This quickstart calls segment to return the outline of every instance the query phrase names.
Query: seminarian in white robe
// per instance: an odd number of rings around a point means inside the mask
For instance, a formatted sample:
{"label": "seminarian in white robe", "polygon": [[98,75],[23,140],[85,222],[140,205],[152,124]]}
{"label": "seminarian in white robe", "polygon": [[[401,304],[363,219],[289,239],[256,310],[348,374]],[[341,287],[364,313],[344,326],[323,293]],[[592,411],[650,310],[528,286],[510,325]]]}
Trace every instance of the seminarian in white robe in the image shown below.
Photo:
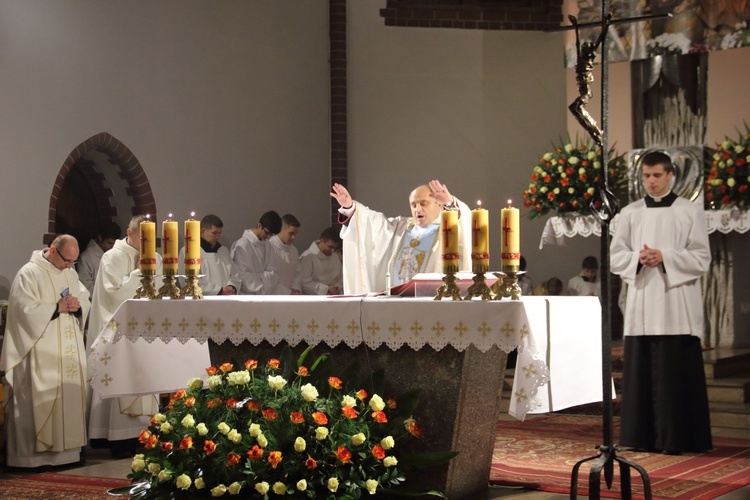
{"label": "seminarian in white robe", "polygon": [[[201,276],[197,282],[204,295],[220,295],[224,286],[233,286],[238,294],[241,287],[241,281],[237,273],[228,248],[219,244],[218,247],[212,247],[205,239],[201,238],[201,265],[200,272]],[[184,275],[184,260],[185,248],[181,247],[179,255],[179,273]]]}
{"label": "seminarian in white robe", "polygon": [[[139,250],[128,244],[127,237],[116,241],[114,247],[103,255],[94,291],[87,344],[90,347],[123,302],[134,297],[141,281],[140,270],[136,268],[136,263],[140,256]],[[156,396],[128,397],[101,399],[97,391],[92,390],[91,406],[89,420],[89,439],[106,439],[110,441],[118,441],[135,438],[149,425],[150,416],[158,411],[158,400]],[[156,286],[161,286],[158,276],[162,274],[162,257],[157,253]]]}
{"label": "seminarian in white robe", "polygon": [[300,257],[300,268],[302,293],[309,295],[329,295],[329,285],[334,285],[338,287],[339,291],[343,293],[343,271],[341,259],[335,252],[330,255],[323,253],[318,246],[319,240],[313,242],[310,246]]}
{"label": "seminarian in white robe", "polygon": [[278,235],[274,235],[268,240],[268,244],[273,260],[273,266],[279,274],[278,283],[271,293],[275,295],[289,295],[294,290],[301,291],[300,278],[300,273],[299,252],[293,244],[286,244],[280,239]]}
{"label": "seminarian in white robe", "polygon": [[[712,448],[704,371],[702,363],[701,342],[703,335],[703,306],[700,277],[708,271],[711,258],[705,217],[702,206],[670,193],[660,198],[647,197],[626,206],[613,222],[615,232],[611,244],[611,271],[621,276],[628,287],[624,318],[625,348],[620,445],[647,450],[657,450],[671,453],[704,451]],[[644,266],[639,260],[639,252],[647,247],[661,251],[662,263],[656,267]]]}
{"label": "seminarian in white robe", "polygon": [[258,295],[271,294],[279,282],[279,274],[273,263],[273,258],[268,241],[260,240],[250,229],[246,229],[241,238],[235,241],[231,246],[230,253],[241,281],[241,289],[240,294]]}
{"label": "seminarian in white robe", "polygon": [[[354,200],[351,208],[340,208],[341,236],[343,243],[344,294],[357,294],[383,291],[386,287],[386,273],[390,273],[392,287],[406,282],[418,273],[442,272],[442,254],[440,250],[440,216],[425,228],[417,225],[412,217],[399,217],[390,218]],[[471,271],[471,211],[466,204],[454,198],[460,213],[459,220],[459,235],[460,271]]]}
{"label": "seminarian in white robe", "polygon": [[97,242],[92,239],[89,242],[85,250],[80,255],[76,267],[80,280],[84,285],[92,296],[99,264],[104,252]]}
{"label": "seminarian in white robe", "polygon": [[[0,358],[0,371],[5,371],[7,405],[6,409],[7,465],[18,467],[53,466],[79,462],[81,449],[86,443],[85,411],[86,407],[86,358],[82,326],[86,319],[89,308],[88,292],[72,268],[61,270],[48,261],[41,250],[33,253],[30,261],[16,275],[10,291],[6,330]],[[65,293],[79,299],[81,314],[62,313],[56,316],[58,302]]]}

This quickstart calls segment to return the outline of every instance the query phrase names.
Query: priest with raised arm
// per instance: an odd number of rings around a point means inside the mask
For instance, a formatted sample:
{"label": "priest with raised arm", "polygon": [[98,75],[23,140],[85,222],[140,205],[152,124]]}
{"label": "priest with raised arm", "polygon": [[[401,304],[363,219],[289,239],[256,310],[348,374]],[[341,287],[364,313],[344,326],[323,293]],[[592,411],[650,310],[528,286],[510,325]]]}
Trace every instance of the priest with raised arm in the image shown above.
{"label": "priest with raised arm", "polygon": [[354,200],[346,188],[340,184],[334,184],[330,194],[339,204],[339,220],[342,224],[344,294],[356,294],[381,291],[386,288],[386,274],[390,274],[392,287],[408,282],[416,273],[442,272],[442,253],[440,247],[440,213],[445,209],[459,210],[459,236],[460,270],[471,271],[471,214],[468,206],[450,194],[446,186],[437,180],[431,180],[429,184],[416,187],[408,197],[412,216],[390,218]]}

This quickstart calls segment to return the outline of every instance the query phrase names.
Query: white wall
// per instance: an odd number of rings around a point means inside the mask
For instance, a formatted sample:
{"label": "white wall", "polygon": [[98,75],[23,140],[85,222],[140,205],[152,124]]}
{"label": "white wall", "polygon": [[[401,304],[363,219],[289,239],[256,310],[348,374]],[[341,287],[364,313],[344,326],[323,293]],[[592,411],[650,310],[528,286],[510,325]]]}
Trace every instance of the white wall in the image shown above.
{"label": "white wall", "polygon": [[108,132],[128,147],[137,157],[149,178],[160,218],[172,211],[179,220],[193,210],[200,216],[213,211],[225,220],[223,243],[230,244],[266,210],[295,213],[303,223],[297,246],[304,250],[328,222],[329,146],[328,50],[328,2],[225,0],[219,3],[208,0],[131,0],[124,2],[93,0],[63,0],[47,1],[3,0],[0,11],[0,213],[4,213],[0,246],[0,298],[5,298],[16,271],[27,261],[32,250],[42,247],[42,237],[47,231],[48,208],[54,180],[68,154],[80,143],[98,132]]}

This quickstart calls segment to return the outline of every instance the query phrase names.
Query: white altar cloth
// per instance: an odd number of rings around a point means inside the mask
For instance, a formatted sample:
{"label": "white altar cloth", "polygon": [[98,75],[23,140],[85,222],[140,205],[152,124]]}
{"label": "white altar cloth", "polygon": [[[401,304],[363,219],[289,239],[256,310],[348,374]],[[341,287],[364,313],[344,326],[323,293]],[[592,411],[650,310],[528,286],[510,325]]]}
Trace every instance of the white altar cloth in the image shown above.
{"label": "white altar cloth", "polygon": [[[394,350],[406,346],[418,351],[427,344],[438,351],[449,344],[461,352],[471,345],[484,352],[495,345],[506,352],[518,346],[519,350],[510,414],[522,420],[528,411],[542,406],[542,393],[546,399],[549,391],[538,391],[548,378],[545,350],[538,351],[526,306],[527,301],[534,305],[534,314],[549,318],[537,304],[540,298],[525,298],[521,301],[437,301],[427,298],[337,297],[301,296],[234,296],[230,297],[209,297],[202,301],[184,300],[129,300],[123,303],[94,343],[88,359],[92,385],[105,397],[170,392],[183,387],[190,378],[203,375],[203,369],[211,365],[206,341],[210,338],[218,343],[229,341],[237,345],[246,340],[254,344],[265,340],[275,345],[284,340],[294,346],[303,340],[312,345],[324,343],[332,347],[344,343],[351,348],[363,344],[375,348],[385,345]],[[565,310],[573,313],[574,323],[558,325],[560,329],[570,330],[571,334],[590,331],[585,338],[594,341],[600,331],[599,306],[593,307],[589,297],[566,297],[571,300]],[[599,372],[585,383],[598,387],[598,396],[592,400],[601,400],[600,362],[589,359],[560,372],[572,371]],[[540,328],[546,346],[549,327]],[[570,392],[581,393],[581,386],[570,386]],[[564,407],[548,403],[548,407],[559,409]]]}

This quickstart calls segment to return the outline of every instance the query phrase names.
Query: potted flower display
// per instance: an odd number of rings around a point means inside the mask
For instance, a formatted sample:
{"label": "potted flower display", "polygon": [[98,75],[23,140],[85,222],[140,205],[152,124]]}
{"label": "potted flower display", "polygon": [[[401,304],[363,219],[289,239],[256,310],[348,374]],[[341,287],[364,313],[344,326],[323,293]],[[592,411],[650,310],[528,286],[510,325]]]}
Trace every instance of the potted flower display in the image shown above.
{"label": "potted flower display", "polygon": [[[601,205],[599,192],[604,171],[602,167],[601,150],[594,146],[592,140],[576,140],[575,143],[567,142],[542,155],[533,169],[529,186],[523,193],[524,206],[530,209],[530,218],[540,217],[552,211],[560,215],[581,213],[588,215],[589,207],[592,203],[597,210]],[[608,153],[608,181],[611,191],[616,192],[625,186],[627,166],[623,155],[616,155],[612,147]]]}
{"label": "potted flower display", "polygon": [[750,127],[745,123],[745,133],[740,133],[737,140],[727,138],[724,142],[718,144],[706,169],[704,180],[706,207],[712,209],[738,208],[744,210],[750,208],[750,191],[749,187],[750,181]]}
{"label": "potted flower display", "polygon": [[[151,424],[139,437],[142,448],[132,461],[130,478],[135,485],[114,492],[140,499],[189,497],[270,498],[285,496],[296,498],[355,498],[392,491],[404,482],[399,451],[404,440],[418,438],[422,431],[411,415],[416,403],[416,394],[411,393],[392,400],[358,387],[350,388],[336,376],[318,377],[314,372],[325,356],[320,356],[309,369],[305,363],[310,348],[291,367],[274,358],[266,362],[250,359],[239,365],[227,363],[207,368],[207,382],[198,377],[188,381],[187,388],[172,394],[166,409],[151,418]],[[430,454],[433,464],[444,463],[456,454]],[[443,497],[438,491],[425,492]]]}

